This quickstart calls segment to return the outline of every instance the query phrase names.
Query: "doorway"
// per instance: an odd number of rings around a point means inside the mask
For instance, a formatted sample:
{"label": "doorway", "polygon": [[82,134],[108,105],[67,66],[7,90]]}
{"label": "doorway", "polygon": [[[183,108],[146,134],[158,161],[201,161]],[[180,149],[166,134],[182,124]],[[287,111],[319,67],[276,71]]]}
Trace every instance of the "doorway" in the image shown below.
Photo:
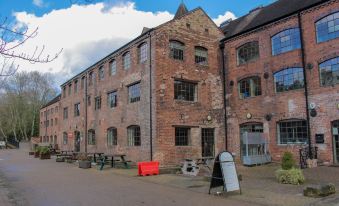
{"label": "doorway", "polygon": [[202,142],[201,140],[202,146],[202,157],[214,157],[215,152],[214,145],[214,128],[202,128],[202,134],[201,132]]}
{"label": "doorway", "polygon": [[80,152],[80,132],[79,131],[75,131],[74,148],[75,152]]}
{"label": "doorway", "polygon": [[335,120],[337,121],[332,122],[332,127],[333,143],[333,150],[334,160],[334,164],[339,164],[339,120]]}

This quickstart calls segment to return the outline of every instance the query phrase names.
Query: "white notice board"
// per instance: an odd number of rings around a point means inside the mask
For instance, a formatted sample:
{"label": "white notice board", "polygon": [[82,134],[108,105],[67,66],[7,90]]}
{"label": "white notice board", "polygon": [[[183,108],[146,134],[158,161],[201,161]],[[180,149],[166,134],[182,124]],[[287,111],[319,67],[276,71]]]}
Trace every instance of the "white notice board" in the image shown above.
{"label": "white notice board", "polygon": [[240,186],[237,173],[235,166],[234,160],[232,155],[228,152],[222,152],[219,157],[221,168],[223,175],[225,189],[227,192],[240,190]]}

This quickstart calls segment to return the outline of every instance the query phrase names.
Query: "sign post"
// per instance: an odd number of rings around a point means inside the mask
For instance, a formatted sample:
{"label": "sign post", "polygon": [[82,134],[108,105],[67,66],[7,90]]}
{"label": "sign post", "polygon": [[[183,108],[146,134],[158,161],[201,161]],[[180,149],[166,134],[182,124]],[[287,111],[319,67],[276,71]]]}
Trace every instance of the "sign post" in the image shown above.
{"label": "sign post", "polygon": [[211,181],[209,191],[209,195],[210,193],[212,188],[223,186],[223,191],[230,192],[239,190],[239,191],[241,195],[241,190],[235,165],[234,159],[231,153],[230,153],[226,151],[219,153],[215,159],[212,177],[211,176]]}

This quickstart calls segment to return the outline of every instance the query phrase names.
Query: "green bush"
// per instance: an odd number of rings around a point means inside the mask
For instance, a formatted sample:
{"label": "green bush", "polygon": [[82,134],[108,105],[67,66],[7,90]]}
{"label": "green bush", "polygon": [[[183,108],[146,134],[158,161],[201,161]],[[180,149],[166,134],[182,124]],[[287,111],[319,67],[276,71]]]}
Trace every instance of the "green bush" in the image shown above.
{"label": "green bush", "polygon": [[45,154],[49,154],[50,153],[50,149],[47,147],[41,147],[40,150],[40,154],[45,155]]}
{"label": "green bush", "polygon": [[37,146],[36,148],[35,146],[35,152],[39,153],[41,149],[41,146]]}
{"label": "green bush", "polygon": [[282,161],[282,169],[284,170],[288,170],[294,168],[295,164],[295,159],[294,161],[293,154],[290,152],[286,152],[283,154]]}
{"label": "green bush", "polygon": [[289,184],[298,185],[302,184],[305,182],[305,178],[301,169],[300,169],[293,168],[288,170],[280,169],[276,171],[276,177],[279,183],[285,184]]}

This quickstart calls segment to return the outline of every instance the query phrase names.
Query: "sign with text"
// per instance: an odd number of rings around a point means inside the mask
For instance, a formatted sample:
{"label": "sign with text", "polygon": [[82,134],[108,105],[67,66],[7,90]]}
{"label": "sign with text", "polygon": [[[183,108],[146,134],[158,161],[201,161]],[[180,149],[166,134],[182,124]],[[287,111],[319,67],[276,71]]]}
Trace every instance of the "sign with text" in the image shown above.
{"label": "sign with text", "polygon": [[6,146],[6,142],[4,141],[0,141],[0,145],[1,147],[5,147]]}

